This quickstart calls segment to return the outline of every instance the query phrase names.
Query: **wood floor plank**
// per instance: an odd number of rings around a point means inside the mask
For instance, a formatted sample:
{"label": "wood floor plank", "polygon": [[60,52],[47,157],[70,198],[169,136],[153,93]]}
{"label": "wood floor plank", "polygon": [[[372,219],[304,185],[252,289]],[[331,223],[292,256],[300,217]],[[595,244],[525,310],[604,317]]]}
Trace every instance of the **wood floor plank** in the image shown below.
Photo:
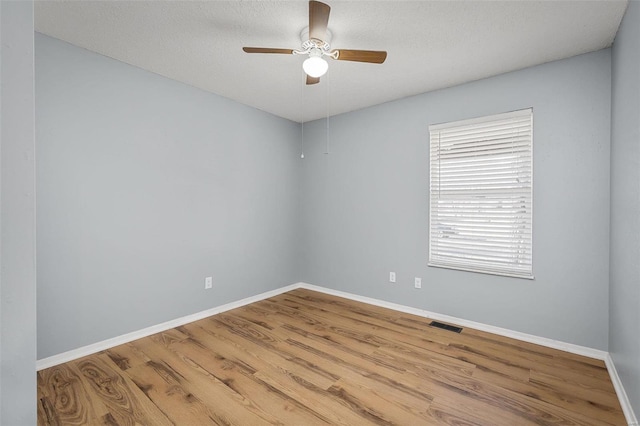
{"label": "wood floor plank", "polygon": [[427,335],[423,332],[429,325],[419,326],[412,324],[404,324],[400,322],[407,314],[363,303],[348,301],[329,295],[306,294],[303,298],[298,293],[292,294],[286,293],[276,297],[276,302],[290,307],[299,309],[303,307],[305,312],[312,312],[330,319],[336,315],[351,319],[362,327],[369,327],[369,330],[387,330],[400,331],[403,336],[410,336],[445,345],[450,341],[450,337],[447,333],[441,334],[439,329],[434,329]]}
{"label": "wood floor plank", "polygon": [[340,377],[306,362],[280,346],[273,345],[269,351],[258,351],[259,346],[253,342],[248,342],[237,336],[227,334],[224,327],[211,328],[189,327],[189,331],[192,335],[192,339],[209,350],[234,362],[246,366],[253,371],[264,370],[274,370],[281,374],[293,375],[311,383],[321,388],[326,389]]}
{"label": "wood floor plank", "polygon": [[298,289],[38,372],[38,425],[252,425],[463,425],[510,426],[549,425],[620,426],[626,423],[604,362],[468,328],[457,334],[430,326],[430,319],[304,289]]}
{"label": "wood floor plank", "polygon": [[511,413],[499,412],[494,411],[492,407],[471,398],[459,397],[451,398],[444,396],[438,396],[431,404],[428,411],[430,416],[436,420],[435,424],[456,426],[461,425],[485,426],[506,425],[530,426],[540,424],[512,415]]}
{"label": "wood floor plank", "polygon": [[[384,337],[396,334],[392,332],[385,333],[385,331],[379,329],[373,330],[369,333],[362,333],[358,328],[362,328],[362,324],[345,322],[334,316],[330,318],[325,318],[310,312],[306,317],[317,317],[305,322],[295,320],[295,316],[291,317],[289,321],[282,326],[287,332],[302,333],[311,332],[318,337],[349,349],[355,349],[358,353],[370,355],[381,347],[389,346],[397,349],[401,348],[410,353],[413,349],[410,345],[398,345],[397,341],[392,341]],[[467,375],[474,368],[472,364],[446,356],[442,356],[434,352],[425,352],[423,347],[419,348],[421,358],[425,358],[437,365],[442,364],[447,368],[465,370]],[[288,315],[287,308],[281,308],[280,314]],[[418,345],[422,342],[414,342]]]}
{"label": "wood floor plank", "polygon": [[151,360],[143,353],[130,343],[126,343],[106,350],[105,353],[123,371],[136,366],[143,365]]}
{"label": "wood floor plank", "polygon": [[[384,423],[384,417],[379,415],[380,414],[368,410],[368,408],[364,408],[353,402],[353,400],[346,400],[343,402],[356,411],[357,414],[366,418],[375,419],[374,423]],[[293,355],[286,350],[282,351],[277,350],[274,346],[271,350],[279,353],[286,357]],[[272,335],[267,340],[272,344],[278,343],[278,339]],[[383,387],[379,384],[369,380],[370,384],[375,387]],[[246,324],[240,328],[242,328],[246,330],[252,326],[250,324]],[[341,398],[347,396],[342,394],[333,392],[333,394]],[[330,364],[325,368],[335,368],[335,364]],[[363,419],[354,418],[353,421],[362,422]],[[224,323],[228,325],[230,323],[228,318]],[[422,405],[429,402],[422,399]],[[317,360],[314,360],[313,365],[318,365]],[[334,422],[341,422],[341,420],[334,419]],[[264,337],[260,342],[264,345]],[[233,340],[234,336],[228,336]],[[308,354],[300,356],[308,357]],[[238,325],[237,321],[233,324]],[[257,334],[255,330],[253,334]],[[291,351],[291,348],[287,349]]]}
{"label": "wood floor plank", "polygon": [[[271,368],[265,369],[267,374],[261,371],[256,371],[255,376],[274,387],[281,389],[289,397],[300,400],[305,406],[313,406],[315,411],[321,414],[323,418],[330,419],[331,423],[348,425],[361,423],[367,419],[380,424],[386,424],[383,420],[365,407],[355,406],[348,401],[344,401],[322,388],[314,385],[297,376],[289,374],[282,374],[277,368]],[[256,345],[274,351],[278,350],[275,345],[279,340],[269,334],[252,329],[250,324],[244,324],[241,331],[230,324],[238,325],[240,321],[230,321],[229,315],[215,320],[229,331],[228,339],[236,340],[239,344]],[[327,398],[338,404],[332,403],[331,407],[327,407]],[[246,341],[238,341],[237,338],[246,339]]]}
{"label": "wood floor plank", "polygon": [[82,425],[99,423],[101,418],[109,414],[109,411],[100,400],[96,399],[91,387],[73,363],[66,363],[38,372],[38,376],[41,377],[41,386],[39,386],[39,396],[42,413],[46,416],[41,419],[43,424],[52,425],[56,424],[65,425]]}
{"label": "wood floor plank", "polygon": [[417,339],[410,344],[400,345],[397,340],[397,331],[386,330],[344,317],[339,317],[328,312],[327,317],[319,315],[317,311],[305,312],[307,316],[295,315],[295,309],[284,305],[279,306],[278,314],[285,316],[290,315],[282,321],[282,326],[295,325],[302,329],[308,330],[312,329],[318,332],[325,333],[325,337],[338,341],[348,340],[350,346],[361,345],[358,350],[364,353],[371,353],[381,347],[389,347],[406,352],[414,351],[413,345],[419,346],[415,350],[421,352],[421,357],[427,357],[436,364],[443,364],[444,368],[474,369],[473,364],[450,357],[452,356],[442,355],[435,351],[424,351],[424,342]]}
{"label": "wood floor plank", "polygon": [[571,377],[555,376],[532,369],[530,376],[530,381],[541,386],[559,390],[565,393],[569,393],[588,400],[591,399],[599,403],[615,409],[619,406],[619,401],[615,393],[600,389],[600,386],[596,387],[590,387],[580,383],[573,382]]}
{"label": "wood floor plank", "polygon": [[221,344],[211,345],[215,347],[206,346],[207,337],[200,336],[200,340],[189,339],[171,346],[171,350],[177,353],[184,353],[200,365],[238,393],[249,399],[264,411],[268,412],[286,424],[308,424],[316,422],[329,423],[311,408],[303,405],[297,399],[289,397],[256,377],[255,373],[258,369],[254,362],[250,365],[232,356],[237,352],[233,349],[225,351],[220,348]]}
{"label": "wood floor plank", "polygon": [[416,425],[434,421],[428,413],[428,409],[431,404],[430,400],[408,402],[405,395],[389,392],[389,387],[385,388],[378,386],[369,386],[362,384],[362,381],[351,380],[347,378],[343,378],[329,388],[329,392],[338,396],[356,405],[361,406],[373,407],[377,410],[376,416],[392,424],[397,424]]}
{"label": "wood floor plank", "polygon": [[596,377],[568,368],[563,368],[553,365],[537,364],[531,371],[553,377],[561,376],[563,380],[572,383],[573,385],[596,390],[608,393],[615,397],[615,389],[609,377],[605,378]]}
{"label": "wood floor plank", "polygon": [[[399,350],[406,353],[411,352],[411,348],[416,347],[422,354],[440,360],[444,359],[450,362],[458,361],[469,366],[477,366],[503,374],[518,378],[524,381],[528,380],[529,372],[527,368],[519,366],[512,360],[507,361],[497,360],[492,356],[485,355],[474,350],[466,351],[462,348],[450,346],[451,340],[460,337],[456,335],[447,339],[441,338],[439,342],[429,341],[419,337],[406,334],[407,328],[397,328],[390,324],[380,325],[369,325],[375,322],[375,314],[367,314],[368,324],[355,319],[352,325],[371,330],[371,340],[383,347]],[[312,316],[315,312],[306,315]],[[427,325],[427,329],[433,329]],[[425,334],[423,329],[421,334]]]}
{"label": "wood floor plank", "polygon": [[135,384],[128,375],[121,375],[120,370],[106,354],[99,354],[95,356],[87,357],[71,362],[82,374],[91,386],[94,396],[94,406],[101,402],[107,408],[110,415],[118,425],[152,424],[157,425],[174,425],[159,408],[149,400]]}
{"label": "wood floor plank", "polygon": [[493,383],[501,387],[529,397],[560,407],[573,411],[581,413],[595,420],[600,420],[604,423],[613,424],[620,421],[619,412],[614,408],[607,405],[606,401],[602,400],[596,401],[583,399],[577,395],[564,392],[551,386],[543,385],[533,382],[523,382],[502,376],[497,376],[485,371],[478,370],[473,373],[475,378]]}
{"label": "wood floor plank", "polygon": [[158,406],[170,419],[174,424],[190,424],[197,425],[220,424],[214,411],[199,398],[191,392],[188,384],[168,366],[162,362],[148,361],[150,362],[127,369],[127,374],[152,402]]}
{"label": "wood floor plank", "polygon": [[275,421],[268,413],[258,407],[250,400],[239,394],[225,383],[205,369],[186,354],[177,354],[167,349],[162,343],[152,339],[144,339],[132,343],[153,360],[163,360],[165,366],[178,376],[183,378],[184,382],[189,384],[189,392],[193,394],[209,407],[211,412],[215,414],[215,424],[253,424],[258,425],[269,424]]}
{"label": "wood floor plank", "polygon": [[[304,345],[292,338],[288,338],[286,342],[287,346],[283,349],[272,348],[269,354],[273,355],[277,354],[276,358],[268,357],[271,365],[278,365],[284,360],[295,362],[304,368],[319,372],[332,383],[342,378],[348,378],[373,388],[383,389],[390,393],[401,393],[404,399],[414,400],[418,405],[425,405],[433,397],[418,390],[406,386],[389,378],[385,381],[372,379],[363,375],[367,371],[355,364],[346,364],[344,360],[327,353],[323,353],[315,347],[312,351],[307,350]],[[218,350],[224,350],[225,338],[208,327],[205,333],[211,333]],[[191,326],[187,326],[188,330],[194,332],[194,337],[207,344],[206,335],[203,339],[202,333],[198,334]],[[257,369],[261,369],[255,363],[253,359],[247,359],[236,351],[233,355],[242,357],[244,362],[250,363]],[[241,341],[236,348],[241,347],[247,348],[248,344],[241,345]],[[253,357],[250,351],[246,351],[247,356]],[[400,375],[395,379],[401,379]]]}
{"label": "wood floor plank", "polygon": [[[488,354],[487,358],[495,358],[497,354],[504,353],[506,344],[515,342],[512,340],[505,342],[501,340],[494,340],[492,335],[487,333],[479,334],[474,329],[461,334],[453,334],[447,331],[434,328],[429,326],[431,320],[407,314],[399,313],[387,314],[385,309],[360,303],[355,309],[346,304],[344,300],[328,295],[321,295],[316,299],[308,296],[296,300],[302,300],[308,308],[316,305],[317,309],[351,318],[355,321],[376,326],[373,330],[388,329],[397,336],[398,331],[404,336],[416,335],[419,339],[423,338],[425,328],[430,330],[429,337],[439,336],[438,341],[449,350],[454,346],[461,351],[466,351],[477,355],[479,350],[473,347],[481,346],[483,350],[494,349],[493,353]],[[539,361],[547,363],[553,360],[553,356],[516,345],[512,345],[511,357],[509,363],[516,366],[515,360],[524,358],[524,362]],[[293,300],[287,295],[279,295],[285,305]],[[327,299],[332,301],[327,305],[317,301]],[[418,342],[413,339],[412,343],[423,346]],[[541,348],[537,345],[531,345],[536,348]],[[318,310],[312,310],[316,315]],[[451,356],[450,352],[447,356]]]}
{"label": "wood floor plank", "polygon": [[[295,300],[299,300],[312,310],[310,315],[319,315],[319,310],[349,317],[354,321],[363,321],[362,317],[366,318],[367,323],[375,325],[378,329],[378,336],[383,335],[386,327],[390,327],[393,333],[403,332],[403,341],[423,348],[428,347],[430,353],[437,352],[450,359],[454,357],[460,360],[468,361],[488,370],[497,370],[496,372],[516,377],[523,381],[528,380],[528,365],[534,361],[543,371],[560,369],[569,372],[574,371],[577,377],[582,377],[586,380],[593,379],[602,381],[607,390],[614,392],[605,366],[601,361],[593,362],[587,358],[552,350],[536,345],[472,330],[459,335],[429,327],[430,320],[399,313],[389,315],[375,311],[383,308],[361,304],[351,310],[344,300],[328,295],[321,295],[317,298],[310,296],[300,297],[287,294],[276,297],[280,302],[288,306]],[[412,324],[418,324],[423,328],[430,328],[432,332],[449,336],[444,345],[407,338],[410,334],[405,325],[396,327],[398,322],[408,321]],[[504,353],[509,353],[509,360],[501,358]],[[323,305],[321,301],[330,300],[331,303]]]}
{"label": "wood floor plank", "polygon": [[106,414],[102,405],[92,403],[90,390],[86,387],[80,375],[71,365],[63,364],[39,372],[39,413],[44,424],[57,425],[82,425],[94,423],[99,416]]}
{"label": "wood floor plank", "polygon": [[[424,368],[415,363],[411,363],[395,358],[394,363],[397,367],[395,371],[399,370],[404,372],[403,383],[411,383],[415,386],[419,383],[423,384],[436,394],[446,394],[450,397],[457,397],[471,393],[478,396],[477,388],[481,388],[481,384],[463,380],[454,373]],[[510,421],[503,424],[511,424],[515,421],[522,425],[526,419],[533,415],[529,412],[521,409],[519,402],[501,395],[494,395],[490,398],[478,398],[486,403],[485,408],[498,404],[501,408],[505,408],[505,401],[511,404],[507,407],[510,414]],[[347,352],[342,352],[339,357],[340,361],[335,362],[345,365],[355,366],[359,364],[365,371],[375,370],[382,371],[387,375],[394,372],[384,369],[377,362],[370,359],[361,359]],[[312,346],[321,347],[328,353],[339,348],[322,341],[321,337],[307,332],[306,337],[295,337],[300,341]],[[307,339],[313,335],[315,339]],[[495,413],[490,416],[495,419]],[[563,419],[558,417],[559,421]]]}

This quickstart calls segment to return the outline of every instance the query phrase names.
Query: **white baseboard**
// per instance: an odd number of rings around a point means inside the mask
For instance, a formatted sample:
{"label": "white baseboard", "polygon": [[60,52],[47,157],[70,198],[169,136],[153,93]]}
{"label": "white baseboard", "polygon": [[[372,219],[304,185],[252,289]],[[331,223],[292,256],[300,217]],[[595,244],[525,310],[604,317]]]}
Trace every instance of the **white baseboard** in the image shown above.
{"label": "white baseboard", "polygon": [[612,359],[608,352],[520,332],[437,313],[355,294],[301,282],[233,302],[136,331],[36,361],[36,370],[40,370],[70,361],[154,334],[196,321],[223,312],[243,306],[293,290],[303,288],[373,305],[394,310],[475,329],[568,352],[601,360],[605,362],[629,426],[640,426],[635,416]]}
{"label": "white baseboard", "polygon": [[294,284],[229,303],[203,311],[159,324],[126,334],[85,346],[35,361],[37,371],[77,359],[89,355],[126,343],[196,321],[223,312],[269,298],[300,287],[299,283]]}
{"label": "white baseboard", "polygon": [[611,355],[608,352],[605,361],[606,365],[617,395],[620,402],[627,422],[629,426],[640,426],[635,415],[625,390],[619,377]]}
{"label": "white baseboard", "polygon": [[503,336],[568,352],[605,361],[608,352],[542,337],[489,325],[420,309],[376,299],[322,287],[306,283],[300,283],[300,287],[325,293],[381,307],[458,325]]}

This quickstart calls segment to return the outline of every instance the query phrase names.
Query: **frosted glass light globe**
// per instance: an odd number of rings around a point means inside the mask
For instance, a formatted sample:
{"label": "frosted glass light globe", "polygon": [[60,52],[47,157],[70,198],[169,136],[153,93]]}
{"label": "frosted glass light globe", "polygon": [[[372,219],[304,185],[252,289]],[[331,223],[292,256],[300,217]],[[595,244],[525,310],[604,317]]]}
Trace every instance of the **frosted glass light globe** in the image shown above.
{"label": "frosted glass light globe", "polygon": [[325,60],[318,56],[312,56],[303,61],[303,69],[308,76],[316,78],[323,76],[327,72],[328,68],[328,64]]}

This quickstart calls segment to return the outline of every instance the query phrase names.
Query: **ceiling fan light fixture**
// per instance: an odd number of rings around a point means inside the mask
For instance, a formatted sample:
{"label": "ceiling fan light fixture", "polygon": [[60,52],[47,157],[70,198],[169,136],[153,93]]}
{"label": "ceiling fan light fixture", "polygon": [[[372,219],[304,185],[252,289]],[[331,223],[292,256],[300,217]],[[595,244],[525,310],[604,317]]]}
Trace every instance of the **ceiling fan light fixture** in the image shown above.
{"label": "ceiling fan light fixture", "polygon": [[328,69],[328,62],[319,56],[311,56],[303,62],[303,69],[306,74],[311,77],[318,78],[322,76],[326,73]]}
{"label": "ceiling fan light fixture", "polygon": [[243,47],[243,51],[247,53],[288,54],[308,56],[303,63],[303,69],[306,74],[306,85],[313,85],[319,83],[320,79],[328,70],[328,63],[324,57],[329,57],[334,60],[381,64],[386,60],[387,51],[379,51],[344,49],[337,49],[331,50],[332,33],[327,27],[331,9],[329,5],[316,0],[309,0],[309,26],[303,29],[300,34],[301,44],[301,49],[289,49],[254,47]]}

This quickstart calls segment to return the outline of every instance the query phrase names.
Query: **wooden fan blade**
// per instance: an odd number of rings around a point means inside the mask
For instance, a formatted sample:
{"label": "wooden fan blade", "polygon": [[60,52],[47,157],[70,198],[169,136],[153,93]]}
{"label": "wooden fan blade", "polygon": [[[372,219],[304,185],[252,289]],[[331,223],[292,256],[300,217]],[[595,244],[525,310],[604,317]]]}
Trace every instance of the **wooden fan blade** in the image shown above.
{"label": "wooden fan blade", "polygon": [[311,0],[309,3],[309,38],[324,41],[326,37],[328,23],[330,11],[330,6],[319,1]]}
{"label": "wooden fan blade", "polygon": [[318,77],[312,77],[307,75],[306,78],[306,83],[307,85],[311,85],[316,84],[320,82],[320,78]]}
{"label": "wooden fan blade", "polygon": [[330,53],[338,52],[337,60],[341,60],[361,62],[374,63],[380,64],[384,62],[387,56],[387,52],[385,51],[352,50],[346,49],[336,49]]}
{"label": "wooden fan blade", "polygon": [[263,53],[286,54],[293,54],[293,50],[291,49],[266,48],[250,47],[243,47],[243,51],[247,53]]}

